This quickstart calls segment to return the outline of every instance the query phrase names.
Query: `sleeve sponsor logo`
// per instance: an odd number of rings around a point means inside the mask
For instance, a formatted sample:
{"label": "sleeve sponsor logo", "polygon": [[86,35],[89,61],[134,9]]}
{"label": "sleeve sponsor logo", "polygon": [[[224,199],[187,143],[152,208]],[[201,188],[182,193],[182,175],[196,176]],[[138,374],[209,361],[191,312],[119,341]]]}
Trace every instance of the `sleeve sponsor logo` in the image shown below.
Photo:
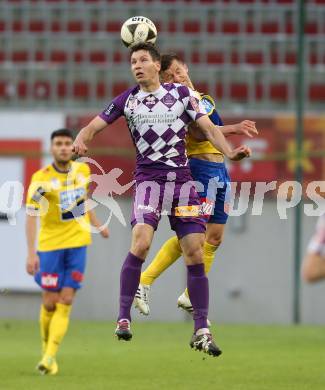
{"label": "sleeve sponsor logo", "polygon": [[200,211],[202,216],[207,217],[211,216],[214,210],[214,203],[216,203],[212,200],[207,198],[201,198],[201,209]]}
{"label": "sleeve sponsor logo", "polygon": [[113,103],[111,104],[110,104],[106,110],[104,112],[105,115],[108,116],[110,115],[112,111],[115,107],[115,104]]}

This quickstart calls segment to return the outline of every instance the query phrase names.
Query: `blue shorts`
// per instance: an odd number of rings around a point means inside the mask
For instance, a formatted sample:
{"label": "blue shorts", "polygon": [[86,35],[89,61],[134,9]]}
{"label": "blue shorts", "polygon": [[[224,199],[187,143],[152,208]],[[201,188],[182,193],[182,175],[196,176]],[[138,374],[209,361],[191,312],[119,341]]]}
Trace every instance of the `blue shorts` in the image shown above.
{"label": "blue shorts", "polygon": [[202,211],[207,223],[225,224],[228,218],[228,214],[231,192],[230,178],[224,163],[218,163],[206,161],[194,158],[190,158],[189,163],[192,175],[194,180],[201,183],[203,188],[197,188],[197,191],[200,197],[202,205]]}
{"label": "blue shorts", "polygon": [[86,263],[86,256],[87,246],[82,246],[82,247],[63,249],[48,251],[37,251],[40,261],[40,267],[39,271],[34,278],[37,284],[43,289],[49,291],[59,291],[65,287],[70,287],[74,289],[80,289],[84,274]]}

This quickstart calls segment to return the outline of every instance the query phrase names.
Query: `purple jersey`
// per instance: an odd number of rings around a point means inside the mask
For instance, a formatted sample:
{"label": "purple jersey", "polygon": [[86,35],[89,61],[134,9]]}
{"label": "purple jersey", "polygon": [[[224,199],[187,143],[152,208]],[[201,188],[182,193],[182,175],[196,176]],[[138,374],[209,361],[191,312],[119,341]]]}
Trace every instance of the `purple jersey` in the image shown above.
{"label": "purple jersey", "polygon": [[196,92],[187,87],[180,84],[161,84],[157,90],[152,92],[145,92],[141,90],[139,86],[133,87],[115,98],[100,115],[103,120],[109,124],[113,122],[121,116],[125,116],[137,153],[137,167],[163,168],[178,168],[187,166],[187,159],[185,145],[185,137],[188,124],[206,114],[206,110],[200,101],[199,97]]}

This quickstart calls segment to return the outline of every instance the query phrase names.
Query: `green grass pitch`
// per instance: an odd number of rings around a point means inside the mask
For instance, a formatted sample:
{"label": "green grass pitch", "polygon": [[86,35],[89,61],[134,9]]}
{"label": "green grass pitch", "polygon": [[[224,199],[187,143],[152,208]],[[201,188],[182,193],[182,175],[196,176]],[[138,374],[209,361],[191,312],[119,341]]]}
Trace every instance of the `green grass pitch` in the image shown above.
{"label": "green grass pitch", "polygon": [[325,328],[318,326],[275,326],[225,325],[213,328],[216,340],[223,350],[223,355],[218,358],[213,358],[202,353],[191,350],[188,344],[192,328],[190,323],[183,324],[157,323],[135,323],[133,327],[134,339],[130,342],[119,342],[112,336],[114,329],[114,323],[85,322],[73,321],[58,356],[60,373],[54,377],[38,375],[34,368],[39,359],[39,345],[38,326],[36,322],[0,321],[0,390],[18,389],[23,390],[79,389],[94,390],[180,389],[265,390],[310,390],[325,389]]}

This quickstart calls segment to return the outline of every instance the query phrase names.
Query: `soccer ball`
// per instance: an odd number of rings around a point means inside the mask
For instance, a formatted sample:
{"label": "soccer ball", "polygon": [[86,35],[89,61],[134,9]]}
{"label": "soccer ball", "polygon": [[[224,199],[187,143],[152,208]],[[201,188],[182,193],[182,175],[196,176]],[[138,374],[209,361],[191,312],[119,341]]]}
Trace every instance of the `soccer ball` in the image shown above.
{"label": "soccer ball", "polygon": [[141,16],[136,16],[130,18],[123,23],[121,30],[121,38],[123,43],[126,47],[130,47],[138,43],[143,42],[155,43],[157,36],[157,30],[155,24],[149,19],[145,17]]}

